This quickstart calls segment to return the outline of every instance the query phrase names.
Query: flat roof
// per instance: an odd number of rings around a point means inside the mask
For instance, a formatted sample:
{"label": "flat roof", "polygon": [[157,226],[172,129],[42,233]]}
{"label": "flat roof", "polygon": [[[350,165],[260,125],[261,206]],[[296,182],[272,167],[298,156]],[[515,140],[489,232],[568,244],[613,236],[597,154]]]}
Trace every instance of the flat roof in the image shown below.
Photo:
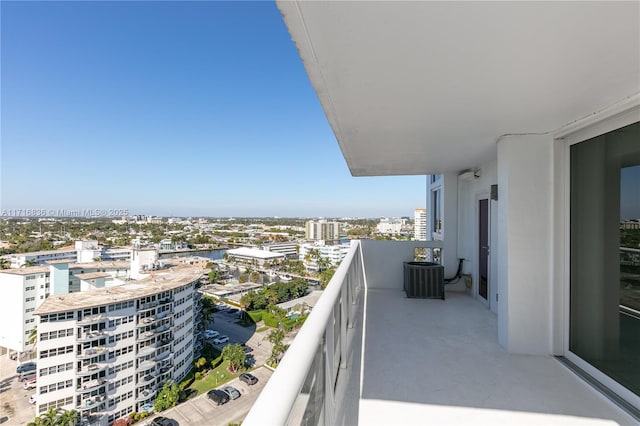
{"label": "flat roof", "polygon": [[320,290],[316,290],[302,297],[285,302],[277,304],[277,306],[286,309],[291,308],[298,304],[302,305],[303,303],[312,308],[313,308],[324,292]]}
{"label": "flat roof", "polygon": [[39,251],[20,253],[13,253],[8,255],[14,257],[23,256],[34,256],[51,254],[55,254],[55,253],[68,255],[69,254],[77,254],[77,250],[74,248],[62,248],[64,249],[48,250]]}
{"label": "flat roof", "polygon": [[16,268],[0,270],[0,273],[5,273],[17,275],[27,275],[48,272],[50,271],[49,264],[58,264],[69,263],[69,270],[96,269],[130,269],[130,261],[103,261],[97,262],[73,263],[66,261],[61,261],[57,260],[55,261],[47,262],[48,265],[42,265],[27,267]]}
{"label": "flat roof", "polygon": [[283,253],[277,253],[265,250],[262,250],[253,248],[241,247],[242,248],[228,250],[227,252],[229,255],[244,256],[265,259],[284,257]]}
{"label": "flat roof", "polygon": [[166,269],[153,271],[149,277],[141,280],[132,281],[125,284],[99,289],[49,296],[36,310],[33,314],[38,315],[75,310],[105,305],[122,301],[135,299],[173,289],[197,280],[201,277],[203,268],[182,264]]}
{"label": "flat roof", "polygon": [[111,277],[111,275],[107,273],[103,272],[95,272],[93,273],[76,274],[75,277],[78,278],[82,280],[97,279],[102,278]]}

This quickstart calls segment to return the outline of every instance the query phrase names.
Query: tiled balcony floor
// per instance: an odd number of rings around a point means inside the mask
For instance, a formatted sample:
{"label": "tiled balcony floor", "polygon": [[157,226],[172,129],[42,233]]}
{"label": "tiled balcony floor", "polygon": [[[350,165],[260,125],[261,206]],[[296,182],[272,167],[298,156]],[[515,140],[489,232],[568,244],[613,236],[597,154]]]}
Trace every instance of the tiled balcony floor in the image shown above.
{"label": "tiled balcony floor", "polygon": [[363,355],[362,394],[359,402],[358,425],[452,424],[601,425],[608,424],[637,425],[636,421],[550,356],[509,355],[497,344],[497,323],[495,315],[477,301],[464,294],[449,292],[445,300],[406,299],[401,290],[368,289],[366,297],[365,332]]}

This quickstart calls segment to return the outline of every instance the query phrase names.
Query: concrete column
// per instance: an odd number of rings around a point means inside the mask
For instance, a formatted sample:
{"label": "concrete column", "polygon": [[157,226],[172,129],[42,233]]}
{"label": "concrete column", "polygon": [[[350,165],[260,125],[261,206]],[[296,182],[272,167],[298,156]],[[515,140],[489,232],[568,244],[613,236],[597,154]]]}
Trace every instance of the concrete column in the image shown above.
{"label": "concrete column", "polygon": [[553,264],[553,165],[554,142],[551,136],[537,135],[504,136],[498,143],[498,184],[499,190],[498,213],[498,338],[501,345],[511,353],[542,355],[551,354],[552,326],[551,296]]}
{"label": "concrete column", "polygon": [[457,249],[458,231],[458,176],[457,172],[442,173],[443,185],[443,238],[442,263],[445,268],[445,277],[451,277],[455,275],[458,265],[458,253]]}

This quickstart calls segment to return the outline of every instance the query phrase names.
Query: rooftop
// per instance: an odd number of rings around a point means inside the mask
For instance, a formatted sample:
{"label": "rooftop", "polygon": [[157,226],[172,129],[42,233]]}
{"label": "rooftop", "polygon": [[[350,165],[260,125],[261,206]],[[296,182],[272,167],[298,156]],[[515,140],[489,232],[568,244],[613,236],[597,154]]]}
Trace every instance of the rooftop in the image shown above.
{"label": "rooftop", "polygon": [[102,278],[111,277],[111,275],[107,273],[103,272],[95,272],[93,273],[76,274],[75,277],[80,279],[83,280],[95,279]]}
{"label": "rooftop", "polygon": [[280,258],[285,256],[281,253],[277,253],[265,250],[256,249],[252,248],[242,247],[241,248],[228,250],[227,253],[233,256],[245,256],[263,259],[267,259]]}
{"label": "rooftop", "polygon": [[[104,261],[98,262],[76,263],[71,263],[67,261],[56,260],[54,261],[47,262],[49,265],[54,264],[60,264],[69,263],[69,270],[100,269],[130,269],[130,261]],[[17,275],[27,275],[46,272],[49,272],[50,269],[48,265],[24,267],[13,269],[0,270],[0,273],[5,273]]]}
{"label": "rooftop", "polygon": [[173,289],[197,280],[202,276],[202,269],[198,266],[180,265],[167,269],[153,272],[150,277],[125,284],[106,288],[59,295],[52,295],[43,302],[33,314],[39,315],[57,312],[62,312],[77,309],[103,305],[115,302],[134,299]]}

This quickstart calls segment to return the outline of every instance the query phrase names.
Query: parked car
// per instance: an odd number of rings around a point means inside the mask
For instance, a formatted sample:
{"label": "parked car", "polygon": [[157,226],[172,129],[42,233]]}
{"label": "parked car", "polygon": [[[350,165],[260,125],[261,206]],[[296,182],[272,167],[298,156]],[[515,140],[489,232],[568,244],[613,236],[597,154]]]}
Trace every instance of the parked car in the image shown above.
{"label": "parked car", "polygon": [[226,386],[220,389],[227,394],[233,401],[241,396],[241,393],[235,388],[231,386]]}
{"label": "parked car", "polygon": [[36,394],[34,394],[29,397],[29,403],[31,404],[35,404],[36,402]]}
{"label": "parked car", "polygon": [[170,426],[177,425],[177,422],[172,419],[160,416],[152,420],[151,425],[152,426]]}
{"label": "parked car", "polygon": [[223,335],[218,337],[213,340],[213,344],[218,345],[220,344],[229,342],[229,338],[228,337]]}
{"label": "parked car", "polygon": [[205,331],[205,337],[208,339],[215,338],[219,336],[219,332],[218,332],[214,330],[208,329],[206,330]]}
{"label": "parked car", "polygon": [[38,377],[34,376],[30,378],[25,380],[23,384],[23,388],[26,390],[34,388],[36,388],[37,384],[37,378]]}
{"label": "parked car", "polygon": [[207,395],[210,399],[218,405],[220,405],[224,404],[228,402],[230,398],[228,394],[220,390],[215,389],[208,391]]}
{"label": "parked car", "polygon": [[26,380],[31,378],[36,377],[36,371],[34,370],[30,370],[32,371],[27,371],[20,374],[18,379],[20,382],[24,382]]}
{"label": "parked car", "polygon": [[252,349],[249,345],[246,344],[243,344],[242,347],[245,353],[249,353],[253,351],[253,347]]}
{"label": "parked car", "polygon": [[229,314],[233,314],[238,312],[239,310],[235,308],[230,308],[225,311]]}
{"label": "parked car", "polygon": [[249,385],[253,385],[257,383],[258,381],[258,379],[253,375],[249,373],[244,373],[239,376],[239,379]]}
{"label": "parked car", "polygon": [[16,373],[21,373],[33,370],[36,370],[36,363],[32,362],[27,362],[17,366],[16,371]]}

